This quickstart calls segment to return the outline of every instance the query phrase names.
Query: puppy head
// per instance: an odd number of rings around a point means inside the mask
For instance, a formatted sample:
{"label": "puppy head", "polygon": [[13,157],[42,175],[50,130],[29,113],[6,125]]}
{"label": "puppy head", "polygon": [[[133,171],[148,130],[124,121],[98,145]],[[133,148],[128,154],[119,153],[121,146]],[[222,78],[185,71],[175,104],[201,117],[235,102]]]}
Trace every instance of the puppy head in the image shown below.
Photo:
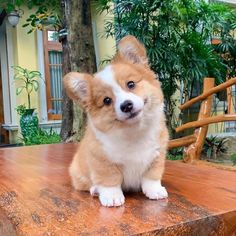
{"label": "puppy head", "polygon": [[91,121],[96,128],[104,132],[112,129],[125,127],[142,122],[149,122],[147,118],[151,119],[155,118],[156,110],[159,109],[162,113],[163,99],[163,95],[155,75],[150,69],[148,65],[148,61],[145,48],[134,36],[125,36],[120,42],[118,46],[118,51],[112,63],[99,72],[94,75],[85,74],[74,72],[67,74],[64,78],[64,86],[69,96],[76,102],[85,109],[88,114]]}

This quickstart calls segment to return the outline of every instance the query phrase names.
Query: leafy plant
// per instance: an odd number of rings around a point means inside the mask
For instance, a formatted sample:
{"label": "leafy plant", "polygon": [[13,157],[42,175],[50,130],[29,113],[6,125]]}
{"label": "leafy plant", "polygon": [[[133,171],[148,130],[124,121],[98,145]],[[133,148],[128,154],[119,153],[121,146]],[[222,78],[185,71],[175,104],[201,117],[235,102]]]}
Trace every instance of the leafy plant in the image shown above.
{"label": "leafy plant", "polygon": [[53,27],[55,30],[59,30],[59,27],[60,29],[62,24],[61,22],[60,15],[56,13],[59,11],[55,11],[55,6],[57,7],[57,5],[52,6],[41,5],[43,6],[39,6],[37,10],[34,14],[32,14],[26,19],[26,23],[22,26],[25,27],[30,27],[30,30],[27,32],[29,33],[33,32],[37,30],[44,30],[48,28],[48,29]]}
{"label": "leafy plant", "polygon": [[167,156],[167,160],[182,160],[183,158],[183,156],[181,155],[174,155],[170,153],[168,153]]}
{"label": "leafy plant", "polygon": [[1,0],[0,5],[0,12],[4,10],[8,13],[20,7],[24,0],[17,0],[13,2],[14,1],[8,0]]}
{"label": "leafy plant", "polygon": [[11,1],[13,0],[1,0],[0,3],[0,12],[4,10],[8,13],[14,10],[20,10],[21,5],[22,6],[27,6],[29,10],[30,9],[35,8],[35,13],[31,14],[26,20],[26,23],[22,26],[25,27],[30,27],[29,31],[27,32],[29,33],[33,32],[37,30],[43,30],[49,28],[55,28],[57,31],[61,26],[62,25],[61,18],[61,2],[57,0],[19,0]]}
{"label": "leafy plant", "polygon": [[219,138],[216,136],[210,136],[212,137],[207,137],[205,140],[203,148],[203,153],[208,157],[206,158],[211,158],[216,159],[218,155],[222,154],[227,152],[227,150],[225,146],[225,143],[228,141],[227,138]]}
{"label": "leafy plant", "polygon": [[232,154],[230,158],[233,163],[233,165],[236,165],[236,153],[235,153],[233,154]]}
{"label": "leafy plant", "polygon": [[17,87],[16,92],[17,95],[19,95],[25,90],[27,94],[28,104],[28,109],[32,108],[31,107],[31,93],[34,91],[38,91],[39,87],[39,84],[38,79],[41,78],[41,73],[38,71],[31,71],[25,68],[23,68],[19,66],[14,66],[15,73],[14,78],[15,81],[19,81],[20,83],[19,87]]}
{"label": "leafy plant", "polygon": [[170,160],[182,160],[183,158],[183,148],[176,148],[169,150],[167,154],[167,159]]}
{"label": "leafy plant", "polygon": [[40,128],[38,128],[36,132],[29,134],[31,135],[25,136],[23,139],[23,143],[24,141],[25,145],[32,145],[47,144],[56,143],[60,143],[61,141],[60,135],[58,134],[51,128],[50,131],[47,131]]}
{"label": "leafy plant", "polygon": [[[176,91],[181,89],[183,91],[181,101],[186,101],[194,95],[194,86],[197,84],[202,84],[204,77],[215,77],[217,83],[223,82],[226,78],[227,70],[230,63],[232,67],[236,65],[235,61],[236,57],[236,47],[232,32],[236,28],[235,19],[236,13],[227,6],[222,4],[214,3],[208,3],[204,0],[157,0],[153,1],[145,0],[95,0],[99,11],[114,14],[114,19],[113,17],[105,21],[105,37],[113,36],[117,41],[127,34],[135,35],[144,44],[147,49],[150,66],[156,73],[162,83],[162,87],[165,95],[167,119],[169,127],[175,128],[179,119],[173,119],[175,102],[173,102],[173,96]],[[217,33],[222,40],[221,44],[217,46],[218,50],[211,44],[211,40]],[[224,59],[222,56],[223,49],[228,56],[229,50],[234,59],[230,62]]]}
{"label": "leafy plant", "polygon": [[17,106],[16,110],[18,115],[22,116],[23,115],[24,115],[26,111],[26,106],[24,105],[26,104]]}

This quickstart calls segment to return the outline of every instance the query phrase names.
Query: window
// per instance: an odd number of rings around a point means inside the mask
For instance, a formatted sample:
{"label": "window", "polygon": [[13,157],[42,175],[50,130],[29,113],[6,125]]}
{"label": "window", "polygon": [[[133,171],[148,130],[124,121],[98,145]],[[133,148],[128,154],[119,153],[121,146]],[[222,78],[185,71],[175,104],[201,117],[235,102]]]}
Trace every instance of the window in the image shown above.
{"label": "window", "polygon": [[43,36],[44,46],[44,52],[45,72],[46,92],[47,100],[47,104],[48,120],[56,120],[61,119],[62,107],[62,45],[58,40],[58,36],[57,32],[52,30],[44,31],[44,38]]}

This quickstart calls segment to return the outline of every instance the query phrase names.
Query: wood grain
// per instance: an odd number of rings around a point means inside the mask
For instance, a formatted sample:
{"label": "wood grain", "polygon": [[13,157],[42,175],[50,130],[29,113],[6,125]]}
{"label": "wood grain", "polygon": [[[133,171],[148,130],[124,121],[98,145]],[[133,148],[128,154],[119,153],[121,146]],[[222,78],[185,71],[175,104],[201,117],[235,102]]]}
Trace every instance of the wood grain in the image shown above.
{"label": "wood grain", "polygon": [[0,149],[0,233],[7,228],[13,231],[11,235],[126,235],[135,235],[139,234],[150,235],[236,235],[236,176],[234,172],[221,170],[212,167],[196,166],[179,162],[167,162],[166,169],[163,182],[169,193],[168,200],[151,201],[146,198],[140,193],[126,193],[126,202],[123,207],[115,208],[106,208],[101,206],[97,198],[93,198],[86,192],[77,192],[72,188],[68,174],[68,167],[77,146],[76,144],[57,144],[53,145],[46,145]]}

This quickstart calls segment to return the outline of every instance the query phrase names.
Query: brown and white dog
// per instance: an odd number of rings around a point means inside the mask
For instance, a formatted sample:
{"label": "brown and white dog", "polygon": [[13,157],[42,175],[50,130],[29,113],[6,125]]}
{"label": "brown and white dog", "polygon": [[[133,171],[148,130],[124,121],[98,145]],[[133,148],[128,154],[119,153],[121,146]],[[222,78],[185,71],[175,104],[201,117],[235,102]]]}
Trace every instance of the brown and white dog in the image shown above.
{"label": "brown and white dog", "polygon": [[166,189],[161,184],[161,179],[163,175],[168,138],[168,133],[165,122],[163,98],[163,94],[158,81],[154,73],[149,67],[145,48],[134,36],[126,36],[119,42],[117,54],[111,64],[107,66],[101,71],[93,75],[74,72],[67,74],[64,78],[64,86],[69,96],[79,105],[85,109],[88,119],[88,123],[84,137],[81,142],[72,162],[69,170],[74,188],[78,190],[87,190],[93,195],[98,195],[102,205],[110,207],[124,205],[125,199],[122,190],[127,191],[137,191],[142,189],[143,193],[150,199],[162,199],[168,196]]}

